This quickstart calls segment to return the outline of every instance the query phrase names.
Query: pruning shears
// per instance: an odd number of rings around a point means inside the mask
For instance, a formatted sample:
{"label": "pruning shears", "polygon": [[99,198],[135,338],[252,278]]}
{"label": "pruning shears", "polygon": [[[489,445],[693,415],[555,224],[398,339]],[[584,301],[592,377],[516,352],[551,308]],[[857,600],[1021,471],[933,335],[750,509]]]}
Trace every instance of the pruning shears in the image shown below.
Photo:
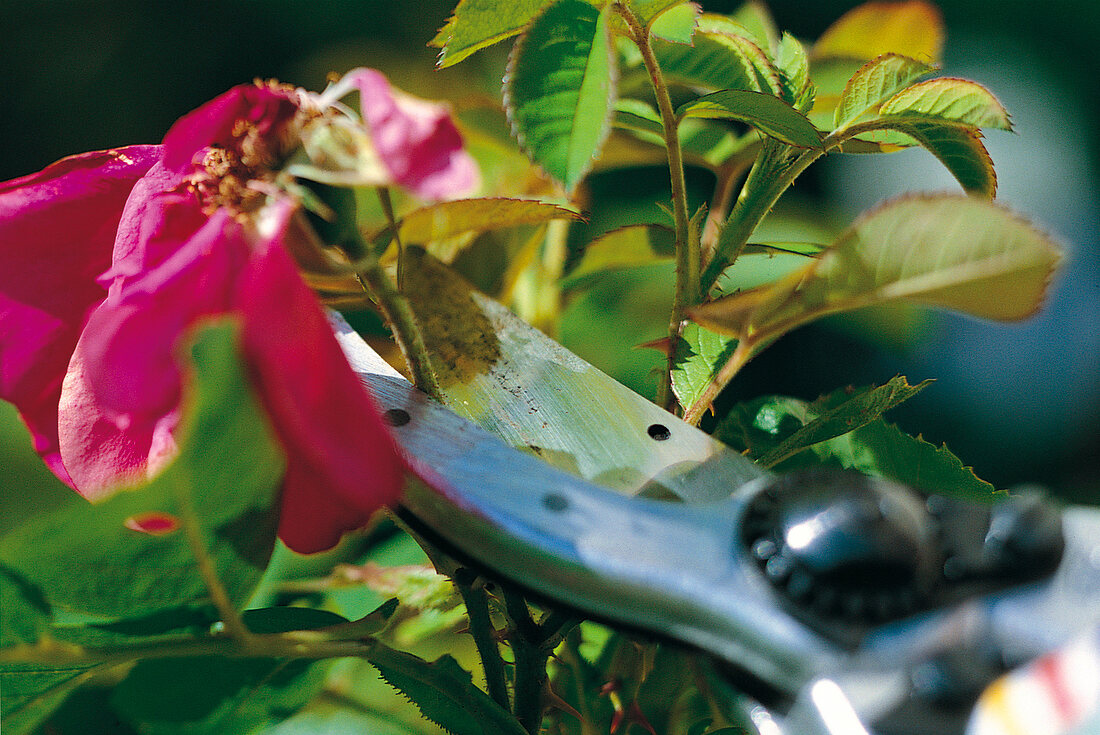
{"label": "pruning shears", "polygon": [[764,735],[895,733],[1085,733],[1100,728],[1100,510],[1058,507],[1036,493],[1023,492],[989,506],[862,476],[816,472],[776,476],[701,431],[645,400],[510,314],[504,307],[471,291],[470,298],[494,343],[471,344],[464,360],[452,355],[443,381],[448,407],[427,398],[387,364],[340,318],[333,315],[333,328],[354,369],[381,407],[404,457],[423,482],[410,484],[402,503],[413,521],[455,553],[549,600],[698,649],[717,659],[747,697],[746,713]]}

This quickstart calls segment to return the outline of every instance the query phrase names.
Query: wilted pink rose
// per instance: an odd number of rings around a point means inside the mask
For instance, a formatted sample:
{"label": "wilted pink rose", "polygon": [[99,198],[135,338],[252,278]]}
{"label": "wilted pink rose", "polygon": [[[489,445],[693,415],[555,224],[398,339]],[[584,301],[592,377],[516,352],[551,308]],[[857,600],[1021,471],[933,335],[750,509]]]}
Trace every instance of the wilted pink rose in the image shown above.
{"label": "wilted pink rose", "polygon": [[[172,458],[181,391],[177,346],[183,333],[204,318],[230,314],[242,320],[242,350],[259,395],[288,457],[284,486],[279,534],[292,549],[306,553],[330,548],[346,531],[363,525],[374,510],[397,499],[404,470],[373,403],[351,371],[312,292],[305,286],[285,245],[300,234],[303,222],[296,200],[279,185],[275,170],[297,148],[302,122],[323,117],[331,100],[286,87],[251,85],[234,88],[176,122],[160,146],[136,146],[69,157],[35,174],[0,184],[0,398],[15,403],[32,434],[35,448],[57,476],[90,499],[110,492],[123,483],[146,477]],[[364,119],[379,113],[386,119],[373,150],[392,173],[391,180],[428,199],[464,193],[476,182],[476,170],[441,107],[395,111],[397,104],[387,85],[363,90]],[[412,133],[395,145],[402,121]]]}

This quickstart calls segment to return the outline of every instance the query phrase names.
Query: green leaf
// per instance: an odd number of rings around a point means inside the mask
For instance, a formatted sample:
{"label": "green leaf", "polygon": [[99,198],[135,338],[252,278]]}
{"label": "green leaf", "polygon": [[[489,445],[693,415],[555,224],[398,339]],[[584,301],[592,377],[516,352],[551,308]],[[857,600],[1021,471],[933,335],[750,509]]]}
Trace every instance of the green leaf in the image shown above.
{"label": "green leaf", "polygon": [[[702,166],[719,167],[735,155],[747,155],[749,149],[758,145],[759,137],[753,133],[749,132],[740,137],[735,136],[724,123],[699,119],[681,120],[678,131],[685,160]],[[663,126],[655,109],[650,105],[640,100],[621,97],[616,103],[613,125],[616,130],[628,132],[633,138],[664,148]],[[615,165],[634,166],[658,164],[666,161],[666,153],[661,149],[656,157],[643,158],[639,155],[633,160],[619,155],[619,161],[609,160],[608,150],[600,162],[601,166]]]}
{"label": "green leaf", "polygon": [[923,76],[935,71],[936,66],[896,54],[885,54],[863,65],[849,80],[844,89],[834,114],[834,127],[839,130],[875,109],[885,101]]}
{"label": "green leaf", "polygon": [[672,239],[671,229],[658,225],[633,225],[613,230],[595,239],[586,247],[583,255],[564,281],[563,286],[568,290],[573,290],[590,283],[592,279],[610,271],[663,262],[671,262],[672,254],[669,248],[661,246]]}
{"label": "green leaf", "polygon": [[725,17],[705,14],[699,20],[692,46],[654,39],[652,45],[663,74],[669,79],[701,90],[741,89],[779,93],[780,89],[779,73],[763,51],[750,39],[748,31]]}
{"label": "green leaf", "polygon": [[[312,661],[269,658],[230,658],[214,656],[187,658],[148,659],[139,662],[113,691],[112,702],[118,712],[146,732],[163,733],[207,733],[246,732],[277,723],[304,705],[323,685],[324,664],[316,665]],[[246,611],[241,618],[252,633],[265,634],[323,628],[347,623],[345,618],[327,611],[308,608],[281,607]]]}
{"label": "green leaf", "polygon": [[621,98],[616,101],[613,124],[616,128],[638,133],[643,139],[664,146],[663,125],[657,112],[652,106],[643,101],[629,98]]}
{"label": "green leaf", "polygon": [[913,437],[881,419],[846,435],[816,445],[810,449],[822,461],[834,462],[845,468],[871,475],[885,477],[927,491],[979,502],[993,502],[997,492],[993,486],[980,478],[944,445],[937,447],[920,437]]}
{"label": "green leaf", "polygon": [[52,612],[41,590],[17,571],[0,564],[0,646],[34,643],[48,626]]}
{"label": "green leaf", "polygon": [[426,718],[454,735],[524,735],[524,731],[517,721],[472,683],[471,675],[450,656],[446,655],[430,663],[413,655],[388,649],[384,656],[373,656],[368,658],[388,683],[409,698]]}
{"label": "green leaf", "polygon": [[[118,664],[81,665],[5,664],[0,670],[0,689],[3,693],[3,730],[15,733],[30,732],[63,705],[74,691],[94,680],[99,673],[112,671]],[[206,633],[216,619],[207,608],[177,608],[138,618],[102,623],[55,626],[40,632],[65,644],[88,646],[130,645],[137,643],[144,645],[156,645],[158,641]],[[14,611],[5,599],[3,606],[4,616]],[[10,631],[6,618],[3,622],[5,633]]]}
{"label": "green leaf", "polygon": [[[841,144],[844,152],[861,152],[867,146],[882,146],[881,150],[890,150],[903,141],[889,135],[899,133],[925,148],[938,158],[968,193],[990,200],[994,198],[997,188],[997,179],[992,159],[982,141],[982,133],[974,127],[919,118],[906,118],[900,117],[892,120],[879,119],[867,125],[874,125],[877,130],[861,134],[856,138]],[[879,131],[884,131],[886,136],[879,138]]]}
{"label": "green leaf", "polygon": [[815,91],[814,106],[807,115],[820,130],[831,130],[834,126],[835,110],[850,79],[866,62],[865,60],[841,58],[818,59],[811,57],[810,75]]}
{"label": "green leaf", "polygon": [[838,404],[820,412],[814,419],[783,440],[780,444],[761,455],[757,460],[766,467],[771,467],[810,446],[842,435],[868,424],[880,417],[883,413],[915,395],[933,381],[927,380],[911,387],[903,376],[897,376],[884,385],[856,392]]}
{"label": "green leaf", "polygon": [[684,326],[678,346],[674,366],[671,373],[673,391],[683,406],[693,406],[714,377],[716,372],[726,361],[736,345],[736,340],[709,330],[689,322]]}
{"label": "green leaf", "polygon": [[[944,446],[936,447],[920,438],[907,435],[880,417],[852,431],[812,445],[808,450],[779,463],[775,469],[782,471],[825,465],[858,471],[870,475],[891,479],[922,490],[980,502],[991,502],[996,492],[992,485],[980,479]],[[771,452],[822,415],[841,406],[850,398],[847,391],[842,389],[811,403],[783,396],[765,396],[735,407],[715,430],[715,436],[734,447],[746,450],[755,458]]]}
{"label": "green leaf", "polygon": [[752,400],[738,404],[726,414],[715,429],[714,436],[725,443],[755,459],[773,450],[784,440],[816,417],[807,401],[783,396],[760,396]]}
{"label": "green leaf", "polygon": [[73,667],[69,666],[59,667],[28,665],[7,665],[0,673],[0,689],[3,693],[1,727],[6,735],[20,735],[37,731],[40,725],[61,706],[69,695],[98,673],[112,669],[113,665]]}
{"label": "green leaf", "polygon": [[758,254],[772,255],[785,254],[791,254],[806,257],[817,257],[825,250],[825,246],[816,243],[785,241],[770,242],[748,243],[743,251],[743,255]]}
{"label": "green leaf", "polygon": [[810,77],[808,56],[801,43],[789,33],[784,33],[776,51],[776,66],[780,73],[782,88],[782,98],[800,112],[805,114],[813,107],[815,92]]}
{"label": "green leaf", "polygon": [[[701,9],[698,4],[691,2],[685,3],[680,0],[651,0],[647,2],[639,2],[635,0],[631,4],[644,22],[648,22],[651,38],[658,38],[670,42],[691,45]],[[643,6],[640,10],[637,5]]]}
{"label": "green leaf", "polygon": [[[23,524],[0,540],[0,559],[42,590],[54,608],[115,617],[132,617],[207,599],[208,592],[181,524],[192,522],[221,582],[235,601],[243,604],[261,577],[275,540],[276,501],[285,463],[279,446],[254,395],[239,356],[236,323],[226,319],[198,330],[188,353],[192,367],[178,439],[181,452],[163,472],[148,483],[119,491],[99,503],[78,503]],[[150,520],[163,522],[161,533],[134,530]]]}
{"label": "green leaf", "polygon": [[428,44],[441,49],[438,66],[442,68],[455,64],[481,49],[519,33],[550,0],[511,0],[505,3],[494,0],[460,0],[452,16]]}
{"label": "green leaf", "polygon": [[209,605],[168,608],[143,616],[81,625],[71,624],[52,628],[50,633],[60,640],[84,646],[132,645],[139,642],[145,646],[154,643],[159,639],[178,639],[183,636],[191,636],[207,633],[212,625],[218,621],[216,609]]}
{"label": "green leaf", "polygon": [[413,210],[401,219],[399,232],[405,244],[424,244],[447,239],[469,232],[478,232],[547,222],[556,219],[581,220],[581,214],[544,201],[503,198],[481,198],[449,201]]}
{"label": "green leaf", "polygon": [[[354,734],[373,735],[441,735],[442,730],[423,719],[415,709],[406,702],[400,700],[390,706],[393,711],[379,710],[376,699],[352,704],[321,697],[300,712],[292,716],[270,732],[271,735],[350,735]],[[399,696],[381,682],[383,693],[395,697]],[[365,674],[377,678],[377,674],[371,670]]]}
{"label": "green leaf", "polygon": [[591,167],[609,132],[615,93],[615,68],[608,27],[609,7],[602,12],[582,0],[558,0],[535,19],[518,41],[510,57],[504,86],[505,104],[513,130],[521,146],[535,162],[571,191]]}
{"label": "green leaf", "polygon": [[1001,103],[982,85],[968,80],[952,78],[939,78],[915,84],[899,92],[882,104],[878,114],[883,118],[896,117],[918,117],[985,128],[993,128],[1011,131],[1012,125],[1007,112]]}
{"label": "green leaf", "polygon": [[814,59],[835,58],[847,58],[869,60],[888,52],[936,63],[941,57],[944,35],[942,18],[938,9],[930,3],[923,0],[908,0],[903,2],[868,2],[849,11],[831,25],[820,37],[812,49]]}
{"label": "green leaf", "polygon": [[950,308],[984,318],[1007,321],[1025,318],[1038,310],[1061,252],[1051,239],[1008,210],[977,198],[927,194],[894,199],[858,219],[818,260],[771,285],[738,293],[692,310],[691,317],[711,329],[736,336],[754,349],[805,323],[825,315],[876,304],[900,301]]}
{"label": "green leaf", "polygon": [[811,122],[803,115],[783,100],[768,94],[742,90],[722,90],[696,99],[681,106],[676,113],[678,117],[699,117],[719,119],[735,119],[755,127],[764,133],[790,145],[805,148],[818,148],[821,144],[821,136]]}

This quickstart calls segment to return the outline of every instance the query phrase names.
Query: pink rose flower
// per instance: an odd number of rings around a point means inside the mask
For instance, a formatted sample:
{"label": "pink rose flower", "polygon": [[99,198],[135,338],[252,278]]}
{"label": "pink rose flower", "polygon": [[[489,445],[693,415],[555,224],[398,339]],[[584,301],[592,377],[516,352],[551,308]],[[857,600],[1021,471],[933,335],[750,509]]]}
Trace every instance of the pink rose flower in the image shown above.
{"label": "pink rose flower", "polygon": [[[404,478],[402,464],[375,406],[347,364],[315,297],[302,280],[289,250],[308,225],[293,195],[278,177],[278,167],[299,149],[302,125],[342,113],[332,107],[336,98],[275,86],[238,86],[177,121],[160,146],[136,146],[72,156],[23,178],[0,184],[0,398],[14,403],[32,434],[35,449],[54,473],[85,497],[96,498],[155,472],[175,455],[174,437],[182,386],[176,346],[185,331],[206,317],[237,315],[242,323],[242,350],[258,393],[287,456],[279,534],[290,548],[305,553],[331,548],[345,531],[362,526],[376,509],[397,499]],[[390,172],[364,174],[374,184],[396,183],[427,199],[455,196],[476,186],[477,172],[445,110],[437,105],[406,106],[376,71],[357,70],[352,83],[362,90],[363,121],[374,157]]]}

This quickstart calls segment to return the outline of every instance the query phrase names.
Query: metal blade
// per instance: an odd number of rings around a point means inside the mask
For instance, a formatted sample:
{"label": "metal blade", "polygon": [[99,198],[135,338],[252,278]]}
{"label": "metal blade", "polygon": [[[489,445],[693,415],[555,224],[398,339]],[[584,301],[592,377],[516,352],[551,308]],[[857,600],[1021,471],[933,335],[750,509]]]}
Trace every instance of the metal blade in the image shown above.
{"label": "metal blade", "polygon": [[[350,328],[333,319],[336,334],[350,362],[389,418],[394,436],[409,465],[425,484],[411,483],[401,503],[437,537],[486,568],[537,593],[597,617],[648,630],[698,647],[733,663],[774,688],[794,692],[814,675],[838,667],[844,652],[777,610],[775,600],[761,585],[752,562],[734,541],[746,495],[740,479],[748,474],[762,479],[763,471],[745,472],[743,457],[720,446],[698,463],[682,455],[655,469],[661,486],[694,491],[696,502],[688,503],[627,496],[552,466],[536,456],[515,449],[416,390],[375,354]],[[677,436],[698,431],[664,413],[673,448]],[[698,496],[719,497],[723,500],[698,500]]]}
{"label": "metal blade", "polygon": [[[411,251],[405,273],[406,287],[449,407],[514,446],[536,454],[547,463],[623,494],[672,495],[686,501],[725,498],[739,485],[764,474],[758,466],[696,428],[685,423],[604,374],[517,317],[504,306],[477,291],[452,272],[425,255]],[[722,481],[699,484],[681,475],[704,461],[715,467],[705,475]]]}

